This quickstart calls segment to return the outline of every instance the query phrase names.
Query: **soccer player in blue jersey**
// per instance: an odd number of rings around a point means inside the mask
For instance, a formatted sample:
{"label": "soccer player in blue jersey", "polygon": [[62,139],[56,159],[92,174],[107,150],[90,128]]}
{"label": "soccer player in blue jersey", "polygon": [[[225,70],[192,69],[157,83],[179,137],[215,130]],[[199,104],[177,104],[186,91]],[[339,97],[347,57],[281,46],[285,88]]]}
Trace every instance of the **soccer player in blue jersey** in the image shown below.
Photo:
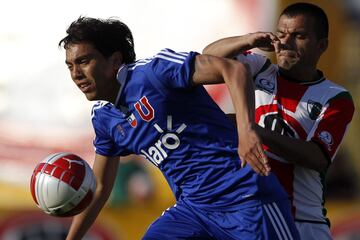
{"label": "soccer player in blue jersey", "polygon": [[[66,63],[74,82],[90,101],[97,100],[92,111],[92,121],[96,136],[94,142],[96,155],[93,168],[97,181],[97,189],[93,201],[84,212],[74,217],[67,239],[81,239],[94,221],[108,198],[114,182],[120,158],[130,154],[142,155],[160,169],[168,182],[176,198],[176,204],[164,212],[148,229],[142,239],[299,239],[298,234],[291,216],[289,199],[274,175],[270,172],[259,137],[254,130],[254,88],[245,65],[236,61],[190,52],[175,52],[166,48],[150,58],[135,61],[133,38],[130,30],[126,25],[115,19],[97,19],[80,17],[67,28],[67,36],[58,44],[66,49]],[[210,97],[202,85],[224,83],[228,86],[236,112],[237,126],[231,124],[226,116]],[[250,159],[263,159],[257,164],[250,164]]]}

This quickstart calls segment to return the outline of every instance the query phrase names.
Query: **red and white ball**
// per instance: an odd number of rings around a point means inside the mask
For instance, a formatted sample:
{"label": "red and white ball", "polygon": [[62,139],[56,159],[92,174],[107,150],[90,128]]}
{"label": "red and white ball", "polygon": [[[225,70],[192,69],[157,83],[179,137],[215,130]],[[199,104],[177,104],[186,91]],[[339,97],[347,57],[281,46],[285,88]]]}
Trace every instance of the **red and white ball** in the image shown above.
{"label": "red and white ball", "polygon": [[37,164],[33,172],[30,183],[30,187],[33,199],[39,207],[46,213],[55,216],[59,216],[63,217],[76,215],[82,211],[91,203],[96,187],[96,180],[91,168],[85,160],[74,154],[63,152],[50,155]]}

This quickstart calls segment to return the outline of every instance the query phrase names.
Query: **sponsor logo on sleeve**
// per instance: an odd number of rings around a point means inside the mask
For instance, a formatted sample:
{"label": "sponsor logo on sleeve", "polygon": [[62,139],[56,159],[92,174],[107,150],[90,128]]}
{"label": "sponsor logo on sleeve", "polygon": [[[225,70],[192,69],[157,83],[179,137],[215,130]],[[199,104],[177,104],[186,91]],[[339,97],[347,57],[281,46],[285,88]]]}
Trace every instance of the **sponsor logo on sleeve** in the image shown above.
{"label": "sponsor logo on sleeve", "polygon": [[115,127],[117,127],[117,129],[120,133],[123,138],[125,135],[125,131],[124,127],[120,124],[119,124]]}

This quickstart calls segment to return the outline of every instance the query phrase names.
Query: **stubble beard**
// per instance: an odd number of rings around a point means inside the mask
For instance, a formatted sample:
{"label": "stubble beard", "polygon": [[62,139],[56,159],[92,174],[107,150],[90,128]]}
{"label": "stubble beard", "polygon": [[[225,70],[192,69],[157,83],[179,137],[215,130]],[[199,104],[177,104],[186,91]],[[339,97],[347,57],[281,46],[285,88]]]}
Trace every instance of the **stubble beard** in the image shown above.
{"label": "stubble beard", "polygon": [[294,56],[295,57],[290,57],[278,56],[277,58],[277,62],[280,68],[284,69],[285,70],[289,71],[294,68],[298,64],[300,59],[299,58]]}

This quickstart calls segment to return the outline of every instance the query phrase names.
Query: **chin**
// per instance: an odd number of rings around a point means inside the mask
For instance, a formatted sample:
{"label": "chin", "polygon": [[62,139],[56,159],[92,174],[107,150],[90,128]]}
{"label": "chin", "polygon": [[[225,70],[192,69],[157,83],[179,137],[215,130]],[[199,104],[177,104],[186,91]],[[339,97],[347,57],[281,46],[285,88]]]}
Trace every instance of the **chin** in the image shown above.
{"label": "chin", "polygon": [[287,70],[291,70],[292,69],[296,66],[297,63],[298,62],[292,59],[279,59],[278,62],[278,66],[283,69]]}
{"label": "chin", "polygon": [[97,97],[92,94],[85,94],[85,96],[89,102],[90,101],[99,100],[96,98]]}

